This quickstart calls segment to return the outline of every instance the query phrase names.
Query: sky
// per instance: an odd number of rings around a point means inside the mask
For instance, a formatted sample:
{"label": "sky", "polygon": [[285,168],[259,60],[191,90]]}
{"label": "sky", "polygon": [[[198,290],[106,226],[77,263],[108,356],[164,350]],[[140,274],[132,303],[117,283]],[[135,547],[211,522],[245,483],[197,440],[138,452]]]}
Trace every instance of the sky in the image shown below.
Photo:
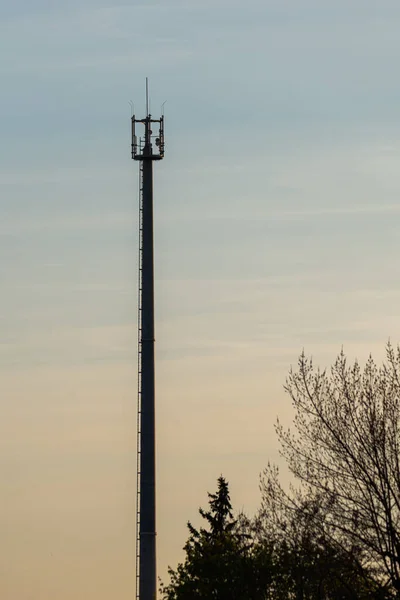
{"label": "sky", "polygon": [[130,158],[130,100],[138,115],[144,115],[144,80],[150,78],[151,110],[156,116],[165,100],[166,156],[155,168],[158,550],[159,573],[165,581],[167,564],[176,565],[187,537],[186,520],[198,523],[197,513],[221,473],[229,480],[234,507],[252,514],[259,504],[258,476],[269,461],[280,463],[274,421],[291,422],[291,405],[283,390],[286,374],[303,349],[322,367],[329,365],[343,346],[349,357],[364,361],[370,352],[380,362],[388,339],[397,345],[400,310],[399,252],[400,248],[400,83],[398,78],[400,10],[399,0],[163,0],[68,0],[0,0],[0,280],[0,597],[9,600],[131,599],[134,593],[137,339],[138,169]]}

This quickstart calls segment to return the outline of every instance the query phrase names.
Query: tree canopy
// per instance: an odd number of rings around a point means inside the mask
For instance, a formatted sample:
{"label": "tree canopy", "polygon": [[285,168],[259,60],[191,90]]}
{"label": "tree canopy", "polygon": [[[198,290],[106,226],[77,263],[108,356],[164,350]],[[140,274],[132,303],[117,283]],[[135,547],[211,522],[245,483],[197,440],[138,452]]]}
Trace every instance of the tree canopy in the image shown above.
{"label": "tree canopy", "polygon": [[162,597],[166,600],[212,599],[219,600],[243,600],[247,598],[256,598],[249,588],[252,581],[251,564],[249,557],[249,548],[247,542],[247,537],[240,529],[238,522],[233,515],[228,484],[222,475],[218,480],[218,486],[215,494],[208,493],[209,501],[208,510],[199,509],[199,513],[206,523],[204,527],[197,529],[189,522],[187,526],[189,531],[189,537],[184,547],[185,558],[184,562],[179,564],[176,570],[169,568],[170,584],[161,588]]}
{"label": "tree canopy", "polygon": [[253,519],[233,512],[228,483],[222,476],[218,479],[217,492],[208,495],[208,508],[199,510],[204,524],[198,529],[188,522],[189,537],[184,547],[185,559],[175,570],[169,569],[170,583],[161,589],[163,600],[385,600],[400,599],[400,348],[394,349],[388,344],[385,363],[378,367],[371,356],[363,369],[356,360],[351,365],[342,351],[331,369],[320,371],[304,353],[300,356],[297,369],[290,371],[285,386],[295,411],[293,427],[287,430],[278,421],[276,428],[282,454],[293,477],[293,484],[287,490],[281,485],[278,467],[268,464],[261,477],[261,507]]}
{"label": "tree canopy", "polygon": [[[277,469],[271,465],[265,470],[262,483],[264,509],[269,513],[277,507],[300,511],[310,519],[316,532],[326,537],[334,547],[339,548],[350,556],[356,557],[361,570],[373,571],[375,579],[379,584],[381,594],[385,590],[400,598],[400,478],[399,461],[400,439],[400,349],[395,350],[388,344],[386,360],[379,368],[370,356],[363,370],[357,361],[349,365],[343,350],[329,372],[315,369],[312,360],[301,354],[297,371],[291,370],[285,387],[295,408],[294,429],[285,429],[278,422],[277,428],[282,454],[299,486],[288,494],[281,488]],[[320,510],[314,510],[316,505],[306,499],[318,499]]]}

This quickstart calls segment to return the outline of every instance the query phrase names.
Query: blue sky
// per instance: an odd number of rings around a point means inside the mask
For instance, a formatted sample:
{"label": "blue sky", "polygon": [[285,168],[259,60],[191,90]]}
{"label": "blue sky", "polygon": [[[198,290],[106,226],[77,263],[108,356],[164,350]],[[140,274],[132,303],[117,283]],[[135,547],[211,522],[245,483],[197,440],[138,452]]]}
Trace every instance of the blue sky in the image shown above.
{"label": "blue sky", "polygon": [[130,159],[130,99],[140,114],[144,113],[144,77],[150,77],[152,113],[157,114],[166,100],[166,158],[156,169],[158,480],[159,574],[180,558],[187,518],[196,521],[196,511],[222,471],[230,479],[234,504],[251,512],[258,506],[258,474],[269,460],[278,460],[273,424],[277,415],[290,422],[290,405],[281,388],[286,374],[303,347],[322,365],[329,364],[343,345],[350,356],[364,359],[371,350],[379,360],[388,337],[398,342],[399,299],[400,85],[398,78],[400,7],[397,1],[292,0],[121,2],[110,0],[0,2],[0,211],[0,272],[2,283],[0,310],[0,373],[2,382],[0,432],[0,532],[7,541],[0,550],[0,595],[8,600],[131,597],[133,591],[137,260],[137,167]]}

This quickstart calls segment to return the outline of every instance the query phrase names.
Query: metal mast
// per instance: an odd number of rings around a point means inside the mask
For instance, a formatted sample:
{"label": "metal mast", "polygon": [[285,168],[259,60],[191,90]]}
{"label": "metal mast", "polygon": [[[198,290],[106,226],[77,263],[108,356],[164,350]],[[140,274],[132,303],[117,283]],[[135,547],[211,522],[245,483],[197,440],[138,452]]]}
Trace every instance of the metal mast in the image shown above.
{"label": "metal mast", "polygon": [[[154,295],[154,255],[153,232],[153,161],[164,158],[164,118],[152,119],[149,109],[148,94],[148,83],[146,78],[146,118],[137,119],[132,115],[132,158],[140,162],[139,234],[139,288],[138,311],[138,422],[137,445],[137,494],[136,519],[136,600],[155,600],[157,591],[156,556],[156,523],[155,414]],[[136,124],[142,125],[143,136],[138,138],[136,132]],[[157,132],[153,134],[153,126]]]}

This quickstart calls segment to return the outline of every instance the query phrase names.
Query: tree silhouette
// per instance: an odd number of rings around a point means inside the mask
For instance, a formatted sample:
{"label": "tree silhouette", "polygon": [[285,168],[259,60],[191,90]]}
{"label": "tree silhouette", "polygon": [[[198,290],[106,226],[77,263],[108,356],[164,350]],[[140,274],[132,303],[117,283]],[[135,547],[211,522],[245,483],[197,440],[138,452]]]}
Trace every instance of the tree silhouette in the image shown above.
{"label": "tree silhouette", "polygon": [[257,589],[257,579],[254,575],[251,547],[248,543],[248,538],[246,534],[241,528],[238,520],[234,519],[227,480],[221,476],[218,480],[218,486],[215,494],[208,493],[209,501],[209,510],[199,509],[199,513],[206,522],[207,526],[196,529],[190,522],[188,523],[189,537],[184,547],[185,555],[185,561],[179,564],[176,570],[169,568],[170,583],[166,586],[161,585],[161,593],[164,600],[256,600],[264,598]]}
{"label": "tree silhouette", "polygon": [[270,554],[270,544],[273,544],[273,584],[274,592],[271,597],[278,600],[367,600],[389,598],[387,592],[376,578],[376,573],[372,566],[363,565],[363,550],[356,546],[346,549],[329,535],[329,529],[325,529],[326,505],[320,496],[297,498],[298,506],[287,507],[284,502],[264,495],[262,507],[254,521],[254,527],[260,540],[265,540],[269,545],[266,553]]}
{"label": "tree silhouette", "polygon": [[[357,361],[350,367],[343,352],[338,357],[330,372],[314,369],[312,362],[302,354],[299,359],[298,370],[289,372],[286,389],[291,398],[295,411],[294,430],[286,430],[278,423],[277,430],[282,452],[292,473],[301,486],[286,494],[280,485],[277,468],[270,466],[264,472],[262,486],[265,508],[270,513],[278,506],[293,510],[299,510],[311,520],[315,531],[329,539],[333,548],[340,548],[358,561],[361,570],[373,570],[380,587],[376,595],[391,591],[394,597],[400,598],[400,347],[396,351],[388,344],[386,362],[378,369],[371,356],[362,371]],[[319,511],[310,503],[305,501],[315,498],[320,502]]]}

